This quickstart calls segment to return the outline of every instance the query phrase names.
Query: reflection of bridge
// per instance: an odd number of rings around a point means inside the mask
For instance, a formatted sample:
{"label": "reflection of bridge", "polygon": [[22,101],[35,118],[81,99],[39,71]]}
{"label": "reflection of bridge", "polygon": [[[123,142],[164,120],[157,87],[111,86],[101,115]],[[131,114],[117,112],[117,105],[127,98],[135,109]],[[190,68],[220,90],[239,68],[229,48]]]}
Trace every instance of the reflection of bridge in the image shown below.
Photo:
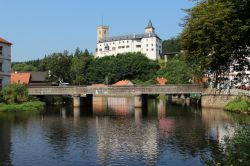
{"label": "reflection of bridge", "polygon": [[113,87],[109,86],[96,88],[95,87],[91,87],[65,86],[59,86],[35,87],[31,87],[28,89],[29,95],[33,95],[38,96],[42,95],[46,96],[51,95],[69,95],[73,96],[74,100],[74,106],[80,106],[80,97],[85,97],[91,95],[112,96],[135,96],[135,106],[141,106],[142,101],[142,97],[143,95],[152,94],[188,94],[197,93],[201,94],[203,90],[203,88],[199,85],[192,84],[186,85],[174,85],[156,86],[158,85],[152,86],[131,86]]}

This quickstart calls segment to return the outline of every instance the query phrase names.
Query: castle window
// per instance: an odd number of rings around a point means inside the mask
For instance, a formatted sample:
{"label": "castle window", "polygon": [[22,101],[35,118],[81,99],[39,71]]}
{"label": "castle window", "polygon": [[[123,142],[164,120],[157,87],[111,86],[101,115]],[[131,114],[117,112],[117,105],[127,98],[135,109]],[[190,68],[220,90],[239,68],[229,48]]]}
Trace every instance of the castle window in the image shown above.
{"label": "castle window", "polygon": [[129,43],[128,39],[127,42],[128,43]]}
{"label": "castle window", "polygon": [[125,48],[125,46],[122,46],[122,48]]}
{"label": "castle window", "polygon": [[0,71],[3,71],[2,65],[4,64],[0,63]]}
{"label": "castle window", "polygon": [[148,44],[146,44],[146,47],[148,47]]}
{"label": "castle window", "polygon": [[141,48],[141,45],[136,45],[136,48]]}
{"label": "castle window", "polygon": [[145,50],[148,51],[148,49]]}
{"label": "castle window", "polygon": [[151,50],[154,51],[153,47]]}
{"label": "castle window", "polygon": [[127,45],[126,48],[129,48],[129,45]]}
{"label": "castle window", "polygon": [[154,44],[151,44],[151,46],[154,46]]}
{"label": "castle window", "polygon": [[99,51],[102,51],[102,49],[99,49]]}
{"label": "castle window", "polygon": [[112,50],[115,50],[117,48],[113,47],[112,46]]}
{"label": "castle window", "polygon": [[123,42],[124,44],[124,41]]}

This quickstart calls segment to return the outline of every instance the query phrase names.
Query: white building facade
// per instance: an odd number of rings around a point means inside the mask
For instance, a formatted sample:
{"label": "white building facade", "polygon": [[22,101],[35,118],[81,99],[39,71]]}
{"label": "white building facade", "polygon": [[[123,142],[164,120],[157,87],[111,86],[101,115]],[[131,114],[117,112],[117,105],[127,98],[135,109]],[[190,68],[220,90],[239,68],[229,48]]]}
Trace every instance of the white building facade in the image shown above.
{"label": "white building facade", "polygon": [[155,33],[155,29],[153,26],[151,21],[149,21],[148,25],[145,29],[145,33],[143,34],[134,34],[121,36],[109,37],[109,27],[107,26],[101,26],[97,27],[97,43],[96,56],[99,57],[109,56],[114,55],[131,52],[140,52],[146,55],[149,59],[156,60],[160,58],[160,54],[162,53],[162,41],[160,37]]}
{"label": "white building facade", "polygon": [[5,86],[9,84],[10,84],[10,80],[11,66],[11,45],[13,44],[0,37],[0,88]]}

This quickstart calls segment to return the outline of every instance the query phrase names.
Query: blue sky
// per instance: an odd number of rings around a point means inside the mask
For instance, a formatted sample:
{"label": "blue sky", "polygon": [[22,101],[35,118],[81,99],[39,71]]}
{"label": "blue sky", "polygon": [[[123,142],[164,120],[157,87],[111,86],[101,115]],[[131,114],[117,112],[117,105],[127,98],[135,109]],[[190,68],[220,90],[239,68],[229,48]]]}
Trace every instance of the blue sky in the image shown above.
{"label": "blue sky", "polygon": [[0,31],[0,36],[13,43],[12,52],[12,61],[25,61],[41,58],[54,52],[61,52],[65,50],[72,52],[78,47],[81,49],[87,49],[94,53],[96,45],[96,27],[102,23],[102,18],[104,23],[110,27],[110,36],[122,35],[136,33],[143,33],[150,18],[153,24],[156,29],[156,33],[164,40],[178,35],[182,29],[179,25],[186,14],[181,10],[193,7],[193,2],[186,0],[90,0],[5,0],[1,0],[0,11],[1,18]]}

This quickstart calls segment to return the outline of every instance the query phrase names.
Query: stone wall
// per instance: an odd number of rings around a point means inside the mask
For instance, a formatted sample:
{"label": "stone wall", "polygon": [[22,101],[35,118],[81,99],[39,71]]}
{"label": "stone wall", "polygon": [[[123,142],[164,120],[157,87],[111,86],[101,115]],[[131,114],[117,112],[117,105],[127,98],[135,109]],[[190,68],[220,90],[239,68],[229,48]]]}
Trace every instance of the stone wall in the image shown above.
{"label": "stone wall", "polygon": [[201,106],[205,108],[224,108],[225,105],[237,97],[238,96],[232,95],[216,94],[217,95],[210,94],[212,95],[203,95],[201,99]]}

